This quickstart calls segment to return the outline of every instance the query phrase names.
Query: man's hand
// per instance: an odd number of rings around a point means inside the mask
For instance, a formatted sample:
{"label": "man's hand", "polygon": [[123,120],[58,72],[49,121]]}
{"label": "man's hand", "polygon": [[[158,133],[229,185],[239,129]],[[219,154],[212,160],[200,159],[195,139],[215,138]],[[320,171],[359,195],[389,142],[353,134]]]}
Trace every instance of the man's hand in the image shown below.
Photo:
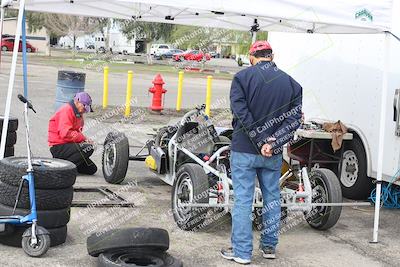
{"label": "man's hand", "polygon": [[266,144],[264,144],[261,149],[261,154],[266,157],[270,157],[272,156],[273,148],[272,150],[272,145],[268,143]]}
{"label": "man's hand", "polygon": [[261,154],[266,157],[271,157],[273,153],[273,148],[271,144],[275,141],[276,141],[276,138],[272,137],[271,137],[267,139],[267,143],[262,146],[261,150]]}

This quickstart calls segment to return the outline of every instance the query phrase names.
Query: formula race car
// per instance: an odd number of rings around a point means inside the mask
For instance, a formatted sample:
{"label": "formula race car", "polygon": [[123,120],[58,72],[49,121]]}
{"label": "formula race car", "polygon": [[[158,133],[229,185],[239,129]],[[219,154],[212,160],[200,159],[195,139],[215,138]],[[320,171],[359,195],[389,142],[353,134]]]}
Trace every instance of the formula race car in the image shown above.
{"label": "formula race car", "polygon": [[[149,154],[130,156],[128,141],[124,134],[117,132],[109,133],[104,144],[103,163],[103,171],[105,179],[113,184],[122,182],[126,174],[129,160],[136,160],[145,161],[146,165],[165,182],[173,187],[171,199],[172,211],[175,221],[180,228],[186,230],[193,230],[201,228],[211,213],[215,214],[225,214],[231,212],[234,201],[229,156],[232,130],[216,128],[204,111],[204,105],[185,114],[178,124],[166,126],[158,130],[154,137],[145,144]],[[281,205],[284,217],[287,218],[287,212],[295,211],[304,215],[306,220],[311,227],[322,230],[328,229],[335,225],[340,216],[342,207],[342,199],[341,188],[337,177],[331,170],[323,168],[315,168],[311,169],[306,166],[300,166],[299,161],[290,159],[289,163],[285,162],[285,168],[280,179],[281,191]],[[256,186],[253,208],[254,212],[253,220],[256,225],[260,225],[262,212],[262,196],[260,188]]]}

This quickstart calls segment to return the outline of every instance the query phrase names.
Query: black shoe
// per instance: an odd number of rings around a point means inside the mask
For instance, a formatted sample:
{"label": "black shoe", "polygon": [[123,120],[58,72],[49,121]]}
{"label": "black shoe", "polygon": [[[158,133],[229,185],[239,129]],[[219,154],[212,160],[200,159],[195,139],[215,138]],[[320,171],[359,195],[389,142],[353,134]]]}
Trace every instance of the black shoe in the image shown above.
{"label": "black shoe", "polygon": [[243,259],[235,256],[232,248],[227,248],[229,249],[222,249],[221,251],[221,255],[224,259],[231,260],[235,261],[236,263],[243,264],[250,264],[251,262],[251,260],[247,259]]}
{"label": "black shoe", "polygon": [[262,251],[263,258],[268,259],[275,259],[276,257],[275,252],[275,248],[269,247],[263,247],[265,248],[260,248],[261,253]]}

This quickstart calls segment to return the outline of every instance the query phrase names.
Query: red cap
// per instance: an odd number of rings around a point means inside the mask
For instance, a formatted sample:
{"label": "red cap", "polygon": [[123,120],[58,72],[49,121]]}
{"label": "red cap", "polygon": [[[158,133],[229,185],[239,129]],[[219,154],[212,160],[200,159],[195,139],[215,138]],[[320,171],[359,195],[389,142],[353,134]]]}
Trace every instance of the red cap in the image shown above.
{"label": "red cap", "polygon": [[272,48],[268,41],[256,41],[256,42],[252,44],[249,51],[250,55],[253,55],[255,52],[265,50],[272,50]]}

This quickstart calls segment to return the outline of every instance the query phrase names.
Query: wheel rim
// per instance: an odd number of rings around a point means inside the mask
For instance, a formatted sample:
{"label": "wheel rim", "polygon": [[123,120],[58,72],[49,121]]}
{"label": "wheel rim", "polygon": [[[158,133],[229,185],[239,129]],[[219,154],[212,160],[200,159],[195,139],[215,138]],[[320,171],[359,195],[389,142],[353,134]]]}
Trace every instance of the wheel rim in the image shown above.
{"label": "wheel rim", "polygon": [[116,151],[116,145],[114,144],[106,144],[104,154],[104,170],[107,176],[110,176],[113,172],[115,167]]}
{"label": "wheel rim", "polygon": [[44,245],[41,236],[38,235],[37,238],[37,243],[34,245],[31,244],[32,239],[31,238],[30,236],[27,240],[27,244],[31,250],[37,251],[41,250]]}
{"label": "wheel rim", "polygon": [[174,194],[175,196],[174,206],[175,210],[180,222],[185,222],[188,218],[188,212],[189,214],[191,208],[189,207],[183,207],[180,205],[184,203],[187,204],[193,203],[193,186],[191,181],[190,176],[187,172],[183,172],[177,179],[178,179]]}
{"label": "wheel rim", "polygon": [[[60,168],[67,167],[69,163],[70,162],[65,162],[61,160],[48,159],[40,158],[35,158],[33,159],[32,160],[32,166],[37,167],[43,167]],[[17,165],[22,166],[27,166],[27,159],[25,158],[15,158],[17,159],[12,159],[11,162]]]}
{"label": "wheel rim", "polygon": [[2,51],[7,51],[7,47],[3,46],[2,49]]}
{"label": "wheel rim", "polygon": [[356,155],[353,151],[349,150],[343,153],[342,164],[341,171],[340,180],[343,186],[348,187],[352,187],[356,182],[358,178],[358,169],[359,171],[358,159]]}
{"label": "wheel rim", "polygon": [[[312,203],[328,203],[329,199],[329,196],[327,186],[323,179],[322,180],[321,174],[315,173],[310,180],[312,189]],[[320,224],[323,219],[328,212],[329,214],[329,207],[323,206],[316,206],[312,208],[312,209],[308,215],[308,216],[307,220],[313,224],[317,225]]]}
{"label": "wheel rim", "polygon": [[115,263],[121,266],[148,266],[157,267],[164,266],[164,262],[159,258],[152,255],[146,255],[137,251],[139,252],[123,252],[112,254],[109,257],[110,260]]}

